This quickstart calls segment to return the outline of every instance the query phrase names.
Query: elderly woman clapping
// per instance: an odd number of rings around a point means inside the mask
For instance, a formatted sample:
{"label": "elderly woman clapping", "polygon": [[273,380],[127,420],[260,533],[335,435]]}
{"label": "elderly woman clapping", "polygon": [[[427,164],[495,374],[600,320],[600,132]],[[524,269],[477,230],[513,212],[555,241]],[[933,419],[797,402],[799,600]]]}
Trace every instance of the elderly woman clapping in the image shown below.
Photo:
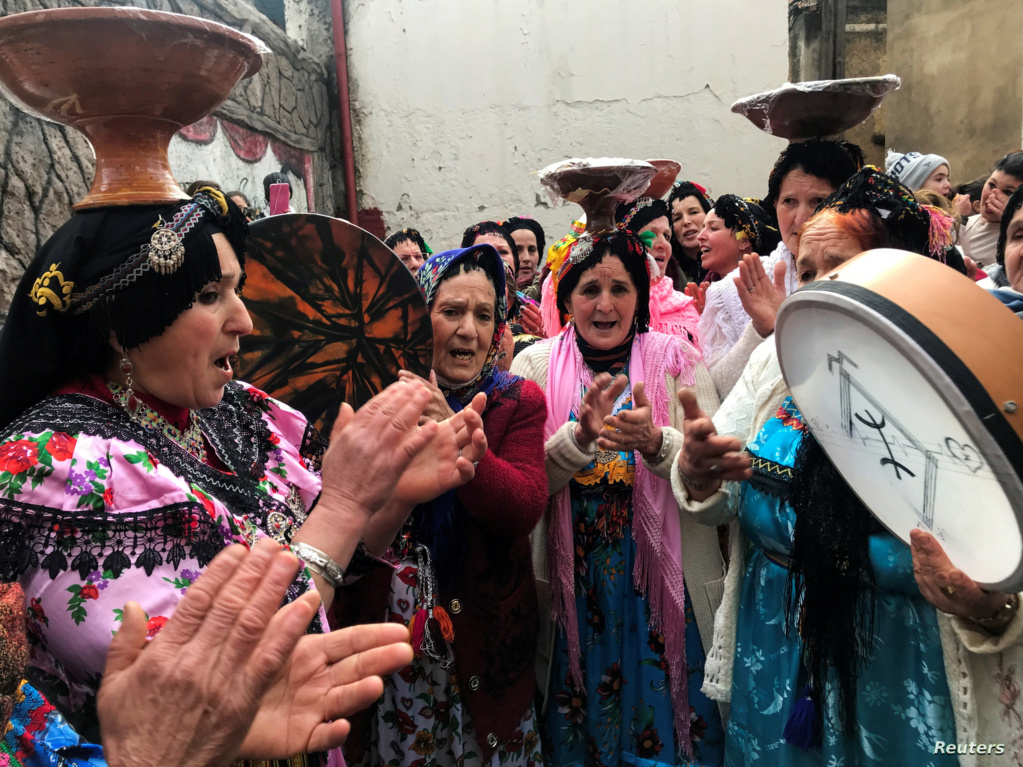
{"label": "elderly woman clapping", "polygon": [[[21,581],[37,648],[33,661],[40,684],[86,733],[95,722],[91,707],[111,639],[121,623],[124,604],[133,600],[145,611],[148,636],[155,636],[215,554],[236,541],[250,546],[267,535],[291,547],[305,563],[287,597],[291,602],[314,588],[329,599],[357,555],[362,532],[377,511],[398,506],[410,509],[426,486],[453,487],[471,478],[479,422],[470,412],[447,424],[416,425],[430,395],[419,383],[397,383],[355,413],[343,406],[327,450],[301,414],[233,378],[230,360],[252,325],[241,299],[247,226],[238,208],[216,190],[204,189],[180,204],[99,209],[78,213],[45,244],[22,278],[0,339],[0,413],[3,498],[0,502],[0,569],[4,578]],[[268,728],[254,728],[241,751],[253,757],[267,754]],[[309,630],[325,631],[325,615],[321,609]],[[335,716],[325,698],[317,715],[328,721]]]}
{"label": "elderly woman clapping", "polygon": [[546,628],[541,633],[541,678],[546,698],[546,757],[554,764],[607,763],[721,764],[722,732],[718,709],[700,693],[704,651],[709,645],[716,602],[712,583],[722,577],[723,565],[715,531],[680,519],[667,479],[679,447],[681,415],[674,406],[676,390],[695,386],[705,408],[716,406],[713,384],[695,349],[683,338],[648,331],[650,272],[643,242],[629,231],[580,238],[563,251],[563,261],[551,265],[559,309],[573,318],[558,336],[535,344],[516,358],[512,370],[536,382],[545,390],[548,409],[544,433],[550,508],[533,541]]}
{"label": "elderly woman clapping", "polygon": [[[375,554],[388,551],[395,570],[368,574],[344,593],[342,621],[386,619],[408,624],[416,660],[386,679],[385,694],[368,719],[354,725],[345,753],[351,763],[419,765],[425,755],[435,765],[527,765],[540,760],[539,726],[533,704],[535,688],[534,667],[538,615],[528,536],[544,511],[547,497],[543,458],[544,397],[535,383],[500,370],[497,363],[505,333],[507,296],[505,265],[492,245],[479,244],[434,255],[416,275],[431,312],[434,352],[427,417],[441,421],[480,408],[487,442],[473,479],[456,492],[440,493],[416,508],[396,538],[393,528],[367,534],[366,543]],[[410,709],[402,701],[420,701]]]}
{"label": "elderly woman clapping", "polygon": [[[951,565],[933,536],[915,530],[911,549],[879,525],[825,456],[782,381],[774,342],[758,346],[734,390],[711,420],[689,395],[686,402],[685,442],[672,478],[677,499],[696,519],[712,526],[737,517],[722,608],[716,616],[714,650],[708,658],[705,691],[718,701],[731,703],[726,735],[726,761],[735,765],[923,764],[956,765],[955,744],[1019,742],[1023,729],[1017,718],[999,716],[999,695],[1013,686],[1022,628],[1016,595],[984,592]],[[927,256],[941,251],[938,230],[951,221],[921,207],[907,188],[868,165],[838,188],[800,230],[796,270],[801,285],[823,278],[837,266],[867,249],[893,246]],[[938,741],[953,746],[951,751],[936,749]],[[746,480],[739,488],[721,480]]]}

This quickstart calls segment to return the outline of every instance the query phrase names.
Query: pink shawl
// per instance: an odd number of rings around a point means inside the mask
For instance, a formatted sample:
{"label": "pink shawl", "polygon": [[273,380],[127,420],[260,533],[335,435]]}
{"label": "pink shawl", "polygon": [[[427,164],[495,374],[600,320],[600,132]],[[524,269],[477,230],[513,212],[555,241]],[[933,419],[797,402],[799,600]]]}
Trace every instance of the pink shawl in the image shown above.
{"label": "pink shawl", "polygon": [[[638,550],[632,578],[651,606],[651,626],[664,634],[676,731],[686,754],[691,754],[685,638],[684,593],[679,512],[668,480],[654,476],[637,458],[634,489],[632,531]],[[552,497],[548,553],[552,599],[552,617],[566,630],[570,670],[574,683],[582,689],[581,656],[574,587],[574,554],[570,492],[567,485]],[[665,376],[679,377],[682,384],[692,385],[697,352],[687,342],[676,336],[652,332],[636,335],[628,365],[632,382],[645,381],[655,426],[670,426],[670,411]],[[545,426],[546,439],[568,420],[573,408],[579,404],[579,386],[589,387],[593,379],[576,345],[574,326],[570,323],[558,337],[552,339],[546,393],[549,414]]]}
{"label": "pink shawl", "polygon": [[650,290],[650,330],[671,335],[680,335],[684,337],[687,331],[699,349],[698,330],[700,315],[692,298],[674,289],[671,279],[665,276],[652,282]]}

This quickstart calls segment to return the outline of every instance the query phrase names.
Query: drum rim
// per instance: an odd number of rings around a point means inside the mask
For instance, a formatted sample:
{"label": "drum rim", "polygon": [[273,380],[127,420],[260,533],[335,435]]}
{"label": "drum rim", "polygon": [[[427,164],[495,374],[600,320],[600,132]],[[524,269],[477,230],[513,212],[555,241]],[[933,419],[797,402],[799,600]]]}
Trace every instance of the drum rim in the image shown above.
{"label": "drum rim", "polygon": [[[1009,501],[1023,540],[1023,442],[975,375],[935,333],[899,305],[872,290],[851,282],[835,280],[814,282],[793,293],[780,308],[775,329],[780,340],[785,324],[797,309],[817,305],[853,318],[877,333],[895,327],[905,335],[886,336],[886,340],[926,379],[979,449],[983,445],[990,450],[983,455],[993,469],[996,479]],[[1013,573],[1001,581],[978,583],[985,588],[1001,590],[1016,590],[1023,585],[1023,553]],[[785,365],[779,342],[778,362],[785,379]],[[898,538],[909,543],[879,518],[879,522]],[[973,417],[967,421],[959,416],[960,412],[970,412]],[[997,448],[995,462],[989,456],[991,447]]]}

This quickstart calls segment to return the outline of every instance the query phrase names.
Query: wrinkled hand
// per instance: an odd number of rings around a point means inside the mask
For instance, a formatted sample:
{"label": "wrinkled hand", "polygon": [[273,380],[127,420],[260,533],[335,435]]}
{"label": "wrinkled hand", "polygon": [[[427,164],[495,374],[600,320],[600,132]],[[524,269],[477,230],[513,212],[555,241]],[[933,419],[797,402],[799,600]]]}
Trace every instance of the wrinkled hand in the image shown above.
{"label": "wrinkled hand", "polygon": [[785,280],[786,264],[784,260],[780,260],[775,264],[773,282],[768,276],[759,256],[755,254],[745,254],[738,264],[739,275],[733,278],[740,300],[756,331],[764,339],[773,332],[776,317],[779,308],[786,297]]}
{"label": "wrinkled hand", "polygon": [[[1008,594],[984,591],[964,573],[953,566],[938,541],[928,532],[913,529],[910,534],[915,579],[924,598],[940,611],[965,618],[991,618],[1008,600]],[[944,589],[950,586],[954,594],[950,595]]]}
{"label": "wrinkled hand", "polygon": [[420,452],[403,472],[395,490],[395,498],[408,508],[429,501],[456,487],[466,484],[474,477],[474,464],[480,460],[487,451],[487,441],[483,430],[482,415],[486,406],[486,394],[478,393],[466,408],[438,425],[437,431],[426,449]]}
{"label": "wrinkled hand", "polygon": [[443,421],[454,415],[454,412],[448,404],[445,396],[437,383],[435,371],[431,370],[427,380],[407,370],[400,370],[398,376],[400,382],[411,383],[417,382],[427,387],[430,392],[430,398],[419,420],[421,426],[427,419],[439,422]]}
{"label": "wrinkled hand", "polygon": [[601,373],[595,377],[583,398],[575,430],[576,440],[580,446],[587,445],[597,439],[604,427],[604,419],[612,414],[614,404],[627,386],[628,380],[626,376],[619,375],[612,379],[609,373]]}
{"label": "wrinkled hand", "polygon": [[438,428],[436,422],[428,419],[420,426],[416,425],[432,397],[431,390],[420,381],[399,381],[375,396],[355,413],[346,402],[342,405],[332,430],[329,448],[323,458],[321,497],[316,509],[334,509],[341,513],[364,514],[367,519],[389,502],[399,479],[409,464],[433,439]]}
{"label": "wrinkled hand", "polygon": [[686,295],[693,299],[697,311],[702,314],[704,310],[706,301],[706,292],[710,285],[710,282],[704,282],[698,285],[694,282],[690,282],[685,286],[684,291]]}
{"label": "wrinkled hand", "polygon": [[973,204],[969,195],[965,194],[957,194],[952,202],[954,210],[958,215],[966,217],[973,215]]}
{"label": "wrinkled hand", "polygon": [[[312,592],[277,610],[300,565],[299,560],[267,538],[248,551],[241,545],[232,546],[217,556],[189,589],[162,631],[146,646],[147,618],[140,606],[130,601],[125,607],[121,629],[111,642],[104,678],[98,693],[97,705],[106,760],[113,767],[158,764],[168,766],[224,765],[235,757],[265,694],[286,666],[319,604],[319,596]],[[347,732],[346,728],[328,728],[324,742],[337,746]],[[288,723],[288,727],[303,727],[309,723]]]}
{"label": "wrinkled hand", "polygon": [[407,629],[400,624],[365,624],[321,635],[302,636],[289,664],[265,697],[240,751],[240,757],[258,759],[286,759],[293,755],[325,751],[337,747],[347,734],[349,725],[342,717],[350,716],[373,703],[384,692],[381,678],[409,664],[413,657]]}
{"label": "wrinkled hand", "polygon": [[695,500],[702,500],[713,494],[724,480],[739,481],[748,479],[752,474],[749,456],[743,450],[743,445],[738,438],[719,436],[711,418],[700,409],[694,392],[690,389],[683,389],[678,392],[678,399],[684,410],[683,429],[684,441],[678,460],[680,473],[693,482],[686,482],[688,494]]}
{"label": "wrinkled hand", "polygon": [[519,317],[519,321],[523,328],[527,333],[541,338],[546,337],[542,316],[539,307],[531,303],[526,302],[522,302]]}
{"label": "wrinkled hand", "polygon": [[631,410],[622,410],[616,415],[607,415],[603,421],[605,428],[601,431],[597,441],[598,448],[602,450],[614,450],[627,452],[638,451],[645,457],[652,458],[660,451],[663,440],[663,434],[660,428],[655,426],[652,419],[652,405],[645,395],[644,382],[636,382],[633,387],[633,406]]}

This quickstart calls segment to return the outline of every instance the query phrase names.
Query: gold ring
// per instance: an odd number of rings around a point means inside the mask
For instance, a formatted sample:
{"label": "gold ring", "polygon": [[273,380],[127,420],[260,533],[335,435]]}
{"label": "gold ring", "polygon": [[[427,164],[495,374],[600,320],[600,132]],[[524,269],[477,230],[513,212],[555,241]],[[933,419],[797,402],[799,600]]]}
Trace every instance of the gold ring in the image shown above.
{"label": "gold ring", "polygon": [[946,585],[941,587],[941,591],[947,595],[948,597],[953,598],[956,596],[956,591],[954,587],[950,585]]}

